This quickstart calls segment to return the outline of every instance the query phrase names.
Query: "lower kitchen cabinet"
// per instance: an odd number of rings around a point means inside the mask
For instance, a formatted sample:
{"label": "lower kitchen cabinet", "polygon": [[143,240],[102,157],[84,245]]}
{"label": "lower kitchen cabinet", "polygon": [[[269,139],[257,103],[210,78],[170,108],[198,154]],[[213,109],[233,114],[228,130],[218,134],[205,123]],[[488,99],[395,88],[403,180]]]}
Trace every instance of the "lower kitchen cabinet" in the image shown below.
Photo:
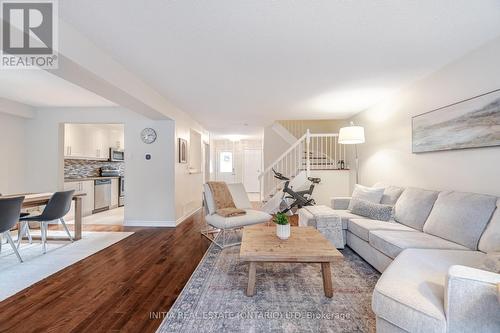
{"label": "lower kitchen cabinet", "polygon": [[[94,208],[94,181],[90,180],[89,181],[73,182],[64,182],[64,190],[75,190],[75,193],[83,193],[87,194],[82,198],[82,206],[83,216],[91,215]],[[71,209],[65,217],[65,220],[74,220],[74,201],[72,201]]]}
{"label": "lower kitchen cabinet", "polygon": [[115,178],[111,180],[111,202],[110,209],[117,208],[119,203],[119,179]]}

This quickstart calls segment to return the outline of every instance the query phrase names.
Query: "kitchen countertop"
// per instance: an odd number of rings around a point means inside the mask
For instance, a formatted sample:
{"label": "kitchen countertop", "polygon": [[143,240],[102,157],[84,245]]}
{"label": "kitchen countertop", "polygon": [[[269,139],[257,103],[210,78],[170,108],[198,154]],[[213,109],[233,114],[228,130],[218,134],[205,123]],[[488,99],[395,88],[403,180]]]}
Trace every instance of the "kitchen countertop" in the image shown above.
{"label": "kitchen countertop", "polygon": [[106,179],[117,179],[121,177],[117,176],[109,176],[107,177],[90,177],[72,178],[66,178],[65,177],[64,182],[75,182],[86,181],[90,181]]}

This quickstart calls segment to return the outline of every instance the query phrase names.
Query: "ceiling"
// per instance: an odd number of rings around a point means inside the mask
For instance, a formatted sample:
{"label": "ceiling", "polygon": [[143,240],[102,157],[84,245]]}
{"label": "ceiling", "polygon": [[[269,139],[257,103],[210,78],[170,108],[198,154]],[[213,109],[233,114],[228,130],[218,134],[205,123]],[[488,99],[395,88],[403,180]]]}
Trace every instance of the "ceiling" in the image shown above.
{"label": "ceiling", "polygon": [[176,105],[196,118],[209,130],[224,133],[235,133],[265,125],[277,119],[323,119],[345,118],[369,107],[407,85],[500,35],[500,0],[439,0],[334,1],[330,0],[264,1],[238,1],[230,0],[196,1],[192,0],[174,1],[73,0],[59,2],[61,17]]}
{"label": "ceiling", "polygon": [[114,106],[115,104],[89,91],[42,70],[35,69],[23,70],[10,69],[1,71],[0,80],[0,97],[15,101],[36,107],[103,107]]}

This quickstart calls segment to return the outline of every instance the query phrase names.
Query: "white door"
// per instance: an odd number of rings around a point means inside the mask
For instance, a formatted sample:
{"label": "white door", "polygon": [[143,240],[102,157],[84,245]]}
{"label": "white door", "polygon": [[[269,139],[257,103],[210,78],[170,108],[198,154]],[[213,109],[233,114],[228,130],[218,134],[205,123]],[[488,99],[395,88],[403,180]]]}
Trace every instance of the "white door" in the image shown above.
{"label": "white door", "polygon": [[234,150],[219,150],[217,156],[217,180],[226,182],[227,183],[234,183],[236,174],[235,171],[234,154]]}
{"label": "white door", "polygon": [[243,180],[245,188],[247,192],[256,193],[260,193],[260,185],[258,177],[261,171],[262,161],[262,151],[255,149],[244,149],[243,172]]}

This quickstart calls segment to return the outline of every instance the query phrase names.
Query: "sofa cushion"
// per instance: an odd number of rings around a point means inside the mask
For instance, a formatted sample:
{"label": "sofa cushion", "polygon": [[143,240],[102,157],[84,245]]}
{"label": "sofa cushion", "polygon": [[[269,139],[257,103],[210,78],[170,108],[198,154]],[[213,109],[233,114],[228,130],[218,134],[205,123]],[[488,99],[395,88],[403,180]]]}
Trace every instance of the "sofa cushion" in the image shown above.
{"label": "sofa cushion", "polygon": [[236,228],[254,224],[257,224],[267,222],[271,220],[272,216],[262,211],[253,210],[249,209],[245,209],[246,213],[245,215],[230,217],[226,218],[219,215],[218,214],[208,215],[205,218],[208,224],[217,228]]}
{"label": "sofa cushion", "polygon": [[380,203],[384,190],[384,188],[376,188],[368,187],[357,184],[356,183],[354,190],[352,194],[350,204],[349,202],[348,210],[352,210],[353,204],[354,204],[353,199],[362,200],[364,200],[375,203]]}
{"label": "sofa cushion", "polygon": [[348,227],[348,221],[353,218],[356,219],[366,219],[365,217],[351,213],[349,210],[334,210],[335,214],[336,214],[339,216],[340,216],[342,223],[342,227],[343,229],[347,229]]}
{"label": "sofa cushion", "polygon": [[398,199],[394,208],[394,219],[398,222],[418,230],[422,231],[425,222],[438,196],[439,192],[414,188],[406,188]]}
{"label": "sofa cushion", "polygon": [[417,231],[399,223],[392,221],[385,221],[365,219],[349,219],[348,224],[348,230],[360,238],[368,242],[369,240],[369,232],[377,230],[389,230],[408,231],[412,231],[417,232]]}
{"label": "sofa cushion", "polygon": [[353,206],[351,212],[354,214],[360,215],[368,218],[376,220],[389,221],[392,216],[392,206],[374,203],[362,200],[353,199]]}
{"label": "sofa cushion", "polygon": [[462,245],[473,250],[477,250],[479,240],[495,209],[497,198],[493,196],[470,193],[445,191],[440,193],[428,218],[424,226],[423,232],[443,238]]}
{"label": "sofa cushion", "polygon": [[493,273],[500,274],[500,252],[498,253],[491,253],[487,254],[482,263],[480,268]]}
{"label": "sofa cushion", "polygon": [[438,237],[420,232],[397,231],[387,230],[376,230],[369,233],[369,243],[376,249],[388,256],[394,259],[404,250],[409,248],[426,249],[446,249],[469,250],[469,249],[463,246],[443,239]]}
{"label": "sofa cushion", "polygon": [[480,239],[478,247],[479,250],[487,253],[494,252],[500,252],[500,199],[498,199],[496,205],[496,209],[490,221]]}
{"label": "sofa cushion", "polygon": [[475,251],[409,249],[400,254],[385,271],[377,283],[373,295],[372,308],[376,315],[408,332],[446,332],[446,320],[444,310],[444,289],[447,273],[450,267],[454,265],[462,265],[475,267],[481,261],[485,254]]}

